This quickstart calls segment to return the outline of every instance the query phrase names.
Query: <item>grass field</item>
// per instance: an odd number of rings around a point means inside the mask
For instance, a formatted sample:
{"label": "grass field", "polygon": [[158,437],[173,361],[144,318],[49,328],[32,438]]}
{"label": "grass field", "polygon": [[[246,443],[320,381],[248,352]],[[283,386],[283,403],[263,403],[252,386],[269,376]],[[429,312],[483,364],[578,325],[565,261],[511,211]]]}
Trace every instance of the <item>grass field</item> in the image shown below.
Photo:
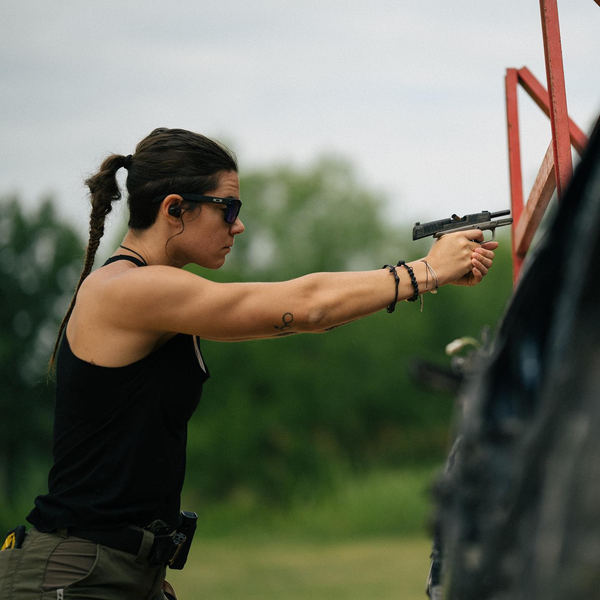
{"label": "grass field", "polygon": [[424,588],[429,566],[431,543],[427,536],[427,523],[431,503],[429,489],[437,471],[434,467],[372,472],[363,476],[341,479],[334,491],[312,501],[295,504],[282,511],[242,503],[208,507],[200,515],[199,532],[184,572],[168,571],[167,578],[174,586],[181,600],[425,600]]}
{"label": "grass field", "polygon": [[174,587],[180,600],[393,600],[425,600],[424,588],[429,566],[430,541],[424,538],[365,539],[337,543],[263,539],[255,543],[248,540],[242,541],[232,538],[225,540],[198,540],[184,572],[169,571],[167,577]]}

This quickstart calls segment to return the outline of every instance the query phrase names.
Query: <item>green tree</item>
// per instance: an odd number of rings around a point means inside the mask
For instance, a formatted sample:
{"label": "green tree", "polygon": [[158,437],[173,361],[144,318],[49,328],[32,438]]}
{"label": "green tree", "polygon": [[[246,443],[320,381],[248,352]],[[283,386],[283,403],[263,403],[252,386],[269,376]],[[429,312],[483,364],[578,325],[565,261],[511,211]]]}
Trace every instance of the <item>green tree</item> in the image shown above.
{"label": "green tree", "polygon": [[59,322],[67,308],[81,265],[82,243],[71,227],[60,221],[50,199],[45,199],[34,213],[25,213],[16,197],[0,199],[0,389],[0,506],[12,507],[28,494],[43,492],[42,486],[34,491],[34,486],[43,485],[51,457],[52,414],[54,389],[47,381],[46,367],[54,342]]}

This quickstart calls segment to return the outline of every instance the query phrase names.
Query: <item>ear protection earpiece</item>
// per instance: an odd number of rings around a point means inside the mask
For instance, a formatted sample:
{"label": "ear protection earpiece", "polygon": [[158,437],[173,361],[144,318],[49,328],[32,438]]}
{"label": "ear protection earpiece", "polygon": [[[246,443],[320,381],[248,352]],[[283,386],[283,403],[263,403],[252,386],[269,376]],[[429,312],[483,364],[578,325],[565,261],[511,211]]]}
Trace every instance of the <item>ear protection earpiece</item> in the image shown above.
{"label": "ear protection earpiece", "polygon": [[175,217],[180,217],[182,213],[182,211],[181,207],[177,205],[172,205],[174,206],[170,206],[168,210],[168,214]]}

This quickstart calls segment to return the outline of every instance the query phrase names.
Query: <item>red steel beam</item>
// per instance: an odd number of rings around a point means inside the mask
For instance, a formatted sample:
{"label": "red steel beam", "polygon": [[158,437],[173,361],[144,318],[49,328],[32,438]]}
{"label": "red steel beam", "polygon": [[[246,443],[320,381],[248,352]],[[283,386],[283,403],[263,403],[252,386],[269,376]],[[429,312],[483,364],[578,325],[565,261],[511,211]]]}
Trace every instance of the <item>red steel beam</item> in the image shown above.
{"label": "red steel beam", "polygon": [[552,141],[558,198],[561,199],[565,191],[572,172],[572,162],[568,112],[567,107],[559,23],[557,4],[556,0],[540,0],[540,4],[548,89],[550,100],[550,115],[552,131]]}
{"label": "red steel beam", "polygon": [[[544,87],[530,71],[526,66],[517,71],[519,82],[524,89],[546,116],[550,117],[550,105],[548,93]],[[581,155],[588,142],[588,138],[572,119],[569,118],[569,130],[571,143],[578,153]]]}
{"label": "red steel beam", "polygon": [[[568,115],[557,4],[557,0],[540,0],[540,5],[548,90],[536,79],[526,67],[519,70],[507,69],[505,82],[506,96],[511,203],[513,216],[512,239],[513,269],[513,281],[516,285],[523,261],[555,189],[560,200],[566,188],[572,172],[571,143],[580,156],[588,142],[587,137]],[[552,140],[544,158],[525,207],[523,203],[523,191],[521,166],[517,94],[518,84],[522,85],[528,94],[551,120]],[[594,0],[599,6],[600,0]]]}
{"label": "red steel beam", "polygon": [[556,188],[555,170],[552,144],[550,144],[544,158],[522,215],[513,231],[513,243],[514,253],[523,260],[528,251],[536,231],[542,219],[546,209]]}
{"label": "red steel beam", "polygon": [[517,252],[515,229],[517,224],[520,220],[523,210],[523,190],[521,164],[517,90],[518,84],[518,74],[516,69],[507,69],[505,80],[508,142],[510,189],[511,197],[511,207],[513,220],[512,235],[513,283],[517,281],[524,257]]}

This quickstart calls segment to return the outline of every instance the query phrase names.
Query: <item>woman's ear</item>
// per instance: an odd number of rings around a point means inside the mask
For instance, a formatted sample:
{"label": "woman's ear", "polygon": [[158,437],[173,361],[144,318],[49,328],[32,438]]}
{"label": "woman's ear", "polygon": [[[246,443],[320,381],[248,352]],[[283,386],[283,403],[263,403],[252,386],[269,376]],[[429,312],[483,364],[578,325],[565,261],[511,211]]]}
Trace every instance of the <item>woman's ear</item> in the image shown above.
{"label": "woman's ear", "polygon": [[161,210],[165,216],[172,217],[180,219],[184,211],[182,205],[183,200],[180,195],[175,194],[171,194],[164,199],[161,208]]}

